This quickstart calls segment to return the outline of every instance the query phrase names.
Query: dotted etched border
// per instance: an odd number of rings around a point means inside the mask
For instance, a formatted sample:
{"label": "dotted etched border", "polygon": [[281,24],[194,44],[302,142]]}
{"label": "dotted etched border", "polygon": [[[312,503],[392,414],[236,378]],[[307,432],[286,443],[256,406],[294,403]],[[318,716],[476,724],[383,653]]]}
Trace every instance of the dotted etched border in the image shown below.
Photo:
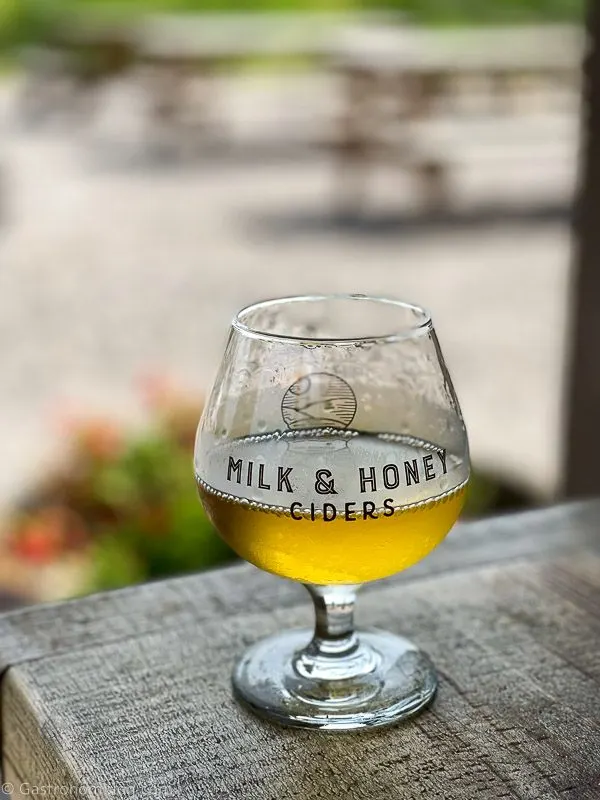
{"label": "dotted etched border", "polygon": [[[220,499],[242,506],[251,510],[272,513],[278,516],[282,515],[291,517],[291,512],[289,506],[284,506],[262,503],[230,494],[217,489],[206,482],[196,472],[195,476],[197,484],[208,493]],[[467,478],[456,486],[440,494],[427,499],[404,505],[394,506],[394,511],[413,511],[419,508],[433,503],[437,504],[447,502],[450,497],[458,493],[467,486],[469,478]],[[311,513],[308,509],[300,509],[295,512],[307,517]],[[315,509],[314,516],[319,517],[323,516],[323,511]],[[382,506],[373,511],[383,513],[386,509]],[[357,510],[355,514],[361,514]]]}

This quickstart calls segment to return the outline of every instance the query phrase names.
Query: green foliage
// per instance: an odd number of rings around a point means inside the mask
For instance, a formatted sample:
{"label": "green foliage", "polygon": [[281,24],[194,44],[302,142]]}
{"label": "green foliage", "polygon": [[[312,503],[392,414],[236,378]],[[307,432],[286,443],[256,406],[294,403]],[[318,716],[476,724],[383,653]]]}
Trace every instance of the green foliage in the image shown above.
{"label": "green foliage", "polygon": [[[484,21],[497,22],[509,21],[516,22],[559,20],[577,20],[582,18],[586,0],[502,0],[496,3],[485,0],[129,0],[132,7],[179,11],[283,11],[287,10],[306,11],[328,11],[346,9],[369,10],[387,8],[406,13],[412,20],[429,23],[471,23]],[[90,0],[73,0],[80,5],[85,4]],[[105,0],[104,5],[111,2],[119,4],[120,0]]]}
{"label": "green foliage", "polygon": [[71,444],[71,456],[37,488],[16,511],[9,522],[11,550],[26,564],[38,568],[80,554],[83,574],[87,577],[83,591],[97,591],[207,568],[234,559],[234,554],[217,535],[205,514],[196,491],[192,465],[195,430],[201,411],[200,403],[185,400],[159,382],[148,390],[153,419],[148,429],[129,435],[105,420],[75,420],[68,428]]}
{"label": "green foliage", "polygon": [[98,590],[190,571],[202,570],[232,558],[233,554],[216,534],[205,515],[194,487],[191,469],[191,453],[176,440],[162,432],[132,442],[117,460],[100,466],[93,478],[92,490],[99,503],[114,511],[114,519],[106,524],[95,538],[91,552],[92,577],[91,588]]}
{"label": "green foliage", "polygon": [[585,0],[501,0],[501,2],[489,2],[489,0],[363,0],[361,6],[373,9],[388,8],[404,13],[410,20],[424,24],[439,25],[502,24],[524,24],[534,22],[543,22],[562,21],[577,22],[582,20],[585,6]]}
{"label": "green foliage", "polygon": [[369,11],[387,9],[404,14],[412,21],[429,25],[508,24],[559,21],[579,22],[583,19],[585,0],[502,0],[496,3],[485,0],[101,0],[0,0],[0,46],[43,39],[54,27],[57,19],[70,16],[74,13],[89,10],[99,15],[134,17],[146,12],[261,12],[365,10]]}
{"label": "green foliage", "polygon": [[[104,0],[102,7],[113,5],[128,6],[132,9],[201,12],[210,11],[237,12],[258,11],[331,11],[343,9],[369,10],[390,8],[405,13],[417,21],[439,24],[444,22],[465,23],[488,21],[576,20],[581,18],[585,0],[502,0],[496,3],[485,0],[125,0]],[[78,6],[98,4],[98,0],[70,0]]]}
{"label": "green foliage", "polygon": [[[192,456],[197,421],[200,415],[200,404],[183,399],[162,381],[153,381],[146,389],[146,398],[153,414],[150,428],[136,433],[125,433],[106,420],[98,419],[70,422],[68,428],[72,446],[70,458],[23,502],[9,521],[11,550],[21,562],[37,569],[74,555],[81,555],[82,574],[86,576],[82,591],[100,591],[192,571],[199,571],[232,560],[235,556],[214,531],[202,508],[193,479]],[[463,517],[473,517],[526,507],[536,500],[526,492],[486,473],[474,472]]]}
{"label": "green foliage", "polygon": [[489,515],[526,509],[540,504],[542,500],[526,488],[507,480],[500,476],[476,469],[471,472],[467,493],[467,498],[462,514],[463,519],[471,519]]}

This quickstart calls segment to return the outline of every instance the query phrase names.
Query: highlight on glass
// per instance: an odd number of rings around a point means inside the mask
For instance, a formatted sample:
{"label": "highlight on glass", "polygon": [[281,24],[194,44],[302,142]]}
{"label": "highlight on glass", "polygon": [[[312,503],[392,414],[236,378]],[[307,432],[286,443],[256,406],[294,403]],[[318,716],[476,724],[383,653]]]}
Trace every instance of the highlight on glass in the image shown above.
{"label": "highlight on glass", "polygon": [[355,630],[352,617],[359,586],[400,572],[427,556],[446,536],[461,512],[469,475],[468,441],[462,416],[429,314],[423,308],[397,300],[359,295],[288,297],[258,303],[240,311],[234,320],[216,381],[199,425],[195,451],[195,473],[201,500],[220,535],[242,558],[267,571],[305,584],[315,605],[315,629],[280,632],[253,645],[234,666],[233,685],[235,696],[259,715],[286,725],[334,730],[347,730],[391,724],[416,713],[431,701],[437,686],[436,672],[427,655],[406,639],[377,629]]}

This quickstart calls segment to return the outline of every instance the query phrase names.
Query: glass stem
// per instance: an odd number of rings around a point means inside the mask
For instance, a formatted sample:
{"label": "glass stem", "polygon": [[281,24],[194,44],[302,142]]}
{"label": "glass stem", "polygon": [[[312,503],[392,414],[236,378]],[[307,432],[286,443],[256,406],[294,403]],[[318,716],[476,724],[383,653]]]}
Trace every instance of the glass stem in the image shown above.
{"label": "glass stem", "polygon": [[358,642],[354,627],[354,611],[356,596],[360,586],[354,585],[342,585],[324,586],[307,584],[306,587],[310,594],[314,604],[316,619],[314,637],[305,651],[307,655],[315,657],[343,658],[352,655],[358,648]]}

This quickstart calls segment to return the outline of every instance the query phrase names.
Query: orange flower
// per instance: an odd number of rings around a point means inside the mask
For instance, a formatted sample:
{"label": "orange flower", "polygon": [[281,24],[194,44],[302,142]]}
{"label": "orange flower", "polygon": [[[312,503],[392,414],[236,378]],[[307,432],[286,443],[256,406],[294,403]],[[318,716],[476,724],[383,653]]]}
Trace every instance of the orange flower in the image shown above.
{"label": "orange flower", "polygon": [[15,554],[27,561],[38,564],[50,563],[60,557],[64,552],[80,545],[87,539],[85,527],[79,516],[69,509],[61,506],[47,508],[25,519],[10,540],[10,546]]}
{"label": "orange flower", "polygon": [[173,382],[168,377],[155,374],[148,374],[141,377],[138,382],[144,403],[149,410],[157,412],[163,412],[164,410],[177,403],[178,393]]}
{"label": "orange flower", "polygon": [[107,461],[117,457],[122,448],[123,440],[121,432],[116,425],[106,420],[100,419],[91,419],[79,423],[74,432],[76,444],[79,450],[94,460]]}
{"label": "orange flower", "polygon": [[57,425],[60,432],[68,438],[73,440],[78,453],[96,460],[109,460],[117,456],[122,448],[123,442],[123,436],[118,426],[108,419],[94,416],[85,416],[70,408],[63,407],[57,415]]}

